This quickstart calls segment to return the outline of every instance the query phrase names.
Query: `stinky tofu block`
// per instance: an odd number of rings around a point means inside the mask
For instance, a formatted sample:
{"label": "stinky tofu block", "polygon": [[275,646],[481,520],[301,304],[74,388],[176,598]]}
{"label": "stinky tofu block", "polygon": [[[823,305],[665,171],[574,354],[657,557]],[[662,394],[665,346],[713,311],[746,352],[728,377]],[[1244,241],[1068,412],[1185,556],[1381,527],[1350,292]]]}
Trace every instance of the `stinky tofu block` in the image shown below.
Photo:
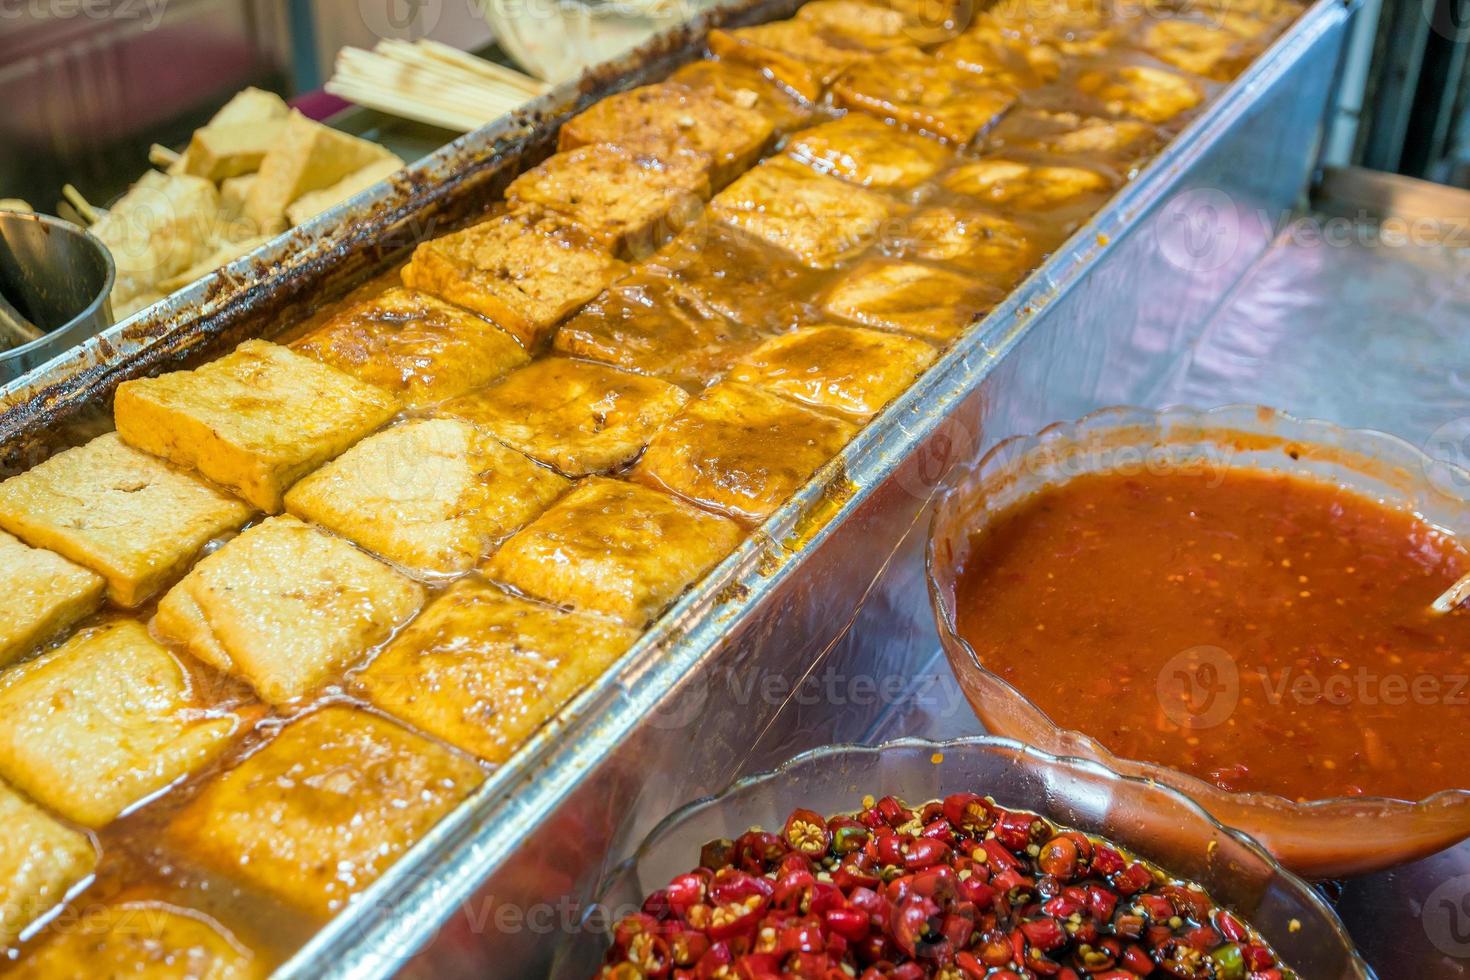
{"label": "stinky tofu block", "polygon": [[878,48],[865,47],[861,35],[835,33],[809,21],[793,19],[766,23],[731,30],[717,29],[710,32],[707,41],[711,51],[723,60],[742,62],[763,69],[804,99],[814,102],[820,99],[827,85],[845,69],[857,61],[874,57],[879,51],[894,50],[893,45],[885,43]]}
{"label": "stinky tofu block", "polygon": [[901,211],[897,203],[880,194],[825,175],[788,157],[775,157],[749,171],[710,201],[711,218],[756,236],[789,253],[811,268],[830,268],[860,252],[876,238],[885,222]]}
{"label": "stinky tofu block", "polygon": [[606,143],[642,148],[657,155],[671,148],[686,148],[708,156],[710,185],[717,189],[753,164],[774,136],[773,122],[757,110],[728,101],[705,89],[692,88],[673,82],[662,82],[607,96],[567,122],[559,132],[559,149],[564,151],[591,144]]}
{"label": "stinky tofu block", "polygon": [[851,113],[836,120],[793,134],[787,145],[787,153],[793,158],[819,171],[863,186],[884,189],[909,189],[927,180],[949,163],[953,155],[944,145],[886,124],[864,113]]}
{"label": "stinky tofu block", "polygon": [[289,512],[349,539],[378,556],[418,575],[450,574],[468,571],[499,541],[535,517],[570,485],[568,481],[500,444],[486,432],[456,419],[415,419],[370,436],[293,487],[285,497]]}
{"label": "stinky tofu block", "polygon": [[1151,124],[1132,119],[1115,119],[1085,115],[1070,111],[1037,110],[1012,112],[986,137],[987,150],[1004,153],[1012,148],[1071,156],[1085,163],[1129,163],[1146,157],[1162,140],[1158,132]]}
{"label": "stinky tofu block", "polygon": [[391,393],[279,345],[250,339],[230,354],[195,369],[126,382],[118,388],[113,409],[118,432],[127,444],[197,472],[269,513],[280,512],[282,494],[292,483],[387,421],[399,408]]}
{"label": "stinky tofu block", "polygon": [[809,124],[815,111],[756,66],[708,58],[689,63],[674,71],[669,80],[693,90],[709,92],[722,100],[738,107],[757,111],[771,123],[775,135],[779,136]]}
{"label": "stinky tofu block", "polygon": [[608,617],[637,630],[644,627],[737,545],[744,535],[738,524],[648,487],[613,479],[594,477],[582,482],[533,523],[512,537],[493,555],[485,567],[487,576],[524,594],[569,610]]}
{"label": "stinky tofu block", "polygon": [[93,828],[107,824],[122,811],[210,761],[226,748],[242,721],[232,713],[214,710],[202,699],[185,667],[136,620],[113,618],[80,631],[56,649],[0,674],[0,776],[65,818]]}
{"label": "stinky tofu block", "polygon": [[501,383],[444,404],[438,411],[483,427],[505,443],[571,477],[616,469],[636,459],[655,431],[677,413],[689,396],[680,388],[665,381],[590,362],[561,357],[547,357],[509,375]]}
{"label": "stinky tofu block", "polygon": [[332,705],[291,721],[266,745],[211,782],[175,816],[164,833],[169,844],[185,856],[279,901],[288,909],[321,920],[329,919],[376,879],[483,780],[482,770],[470,759],[373,714],[352,707]]}
{"label": "stinky tofu block", "polygon": [[290,345],[293,350],[392,393],[406,409],[421,408],[479,388],[529,361],[530,357],[515,338],[480,315],[442,301],[424,292],[396,287],[345,308]]}
{"label": "stinky tofu block", "polygon": [[1076,83],[1078,90],[1098,100],[1107,112],[1116,116],[1127,116],[1157,124],[1166,122],[1200,104],[1205,96],[1198,83],[1178,73],[1144,65],[1125,65],[1118,67],[1086,71],[1079,76]]}
{"label": "stinky tofu block", "polygon": [[536,218],[519,214],[500,214],[469,228],[419,244],[401,274],[405,285],[481,314],[507,330],[528,349],[534,349],[566,315],[591,299],[626,270],[623,264],[594,242],[587,231],[564,219]]}
{"label": "stinky tofu block", "polygon": [[38,945],[24,954],[14,975],[29,980],[57,980],[69,977],[131,978],[135,980],[264,980],[270,971],[263,959],[254,955],[219,923],[201,913],[153,900],[126,900],[103,906],[92,905],[76,921],[52,930]]}
{"label": "stinky tofu block", "polygon": [[285,126],[285,117],[251,123],[208,125],[195,131],[185,152],[182,172],[217,182],[257,171],[266,155],[279,138]]}
{"label": "stinky tofu block", "polygon": [[679,146],[661,147],[656,153],[611,143],[593,143],[554,155],[512,182],[506,190],[506,201],[513,207],[557,212],[584,228],[607,251],[644,256],[699,215],[710,192],[709,175],[711,158],[705,153]]}
{"label": "stinky tofu block", "polygon": [[290,225],[300,225],[315,216],[343,202],[393,175],[404,167],[404,160],[386,151],[385,155],[344,176],[331,185],[304,193],[286,208],[286,218]]}
{"label": "stinky tofu block", "polygon": [[1098,171],[1070,166],[1048,165],[994,157],[989,157],[968,162],[947,173],[940,182],[952,193],[973,197],[980,203],[1018,213],[1046,212],[1061,207],[1099,205],[1112,193],[1114,182]]}
{"label": "stinky tofu block", "polygon": [[903,332],[941,343],[954,339],[1005,296],[1006,291],[974,276],[912,262],[870,259],[853,268],[829,292],[823,308],[828,315],[874,328]]}
{"label": "stinky tofu block", "polygon": [[1033,268],[1039,259],[1039,254],[1023,231],[1013,222],[988,212],[950,207],[930,207],[916,211],[902,224],[895,227],[883,245],[884,252],[899,258],[925,260],[962,270],[1000,289],[1009,289]]}
{"label": "stinky tofu block", "polygon": [[872,51],[882,51],[892,48],[904,48],[923,41],[915,40],[913,28],[923,25],[911,24],[905,13],[889,5],[861,0],[810,0],[797,9],[793,20],[813,26],[833,37]]}
{"label": "stinky tofu block", "polygon": [[496,764],[505,762],[522,742],[587,684],[601,675],[639,637],[636,631],[602,618],[571,613],[511,595],[483,581],[464,579],[438,598],[359,675],[355,682],[373,704],[429,734]]}
{"label": "stinky tofu block", "polygon": [[1251,19],[1226,15],[1219,23],[1181,19],[1160,19],[1151,22],[1141,35],[1140,46],[1161,61],[1185,72],[1218,81],[1228,81],[1241,72],[1260,51],[1265,39],[1260,32],[1261,24]]}
{"label": "stinky tofu block", "polygon": [[974,14],[974,0],[883,0],[883,5],[904,15],[908,34],[916,44],[925,45],[936,44],[954,36],[969,24]]}
{"label": "stinky tofu block", "polygon": [[735,366],[728,378],[827,411],[867,420],[905,390],[937,356],[937,351],[925,342],[899,334],[845,326],[822,325],[800,329],[768,340]]}
{"label": "stinky tofu block", "polygon": [[967,144],[994,125],[1016,101],[1011,88],[998,86],[983,75],[968,71],[954,63],[919,51],[896,53],[856,64],[844,72],[833,84],[833,98],[838,104],[884,119],[889,119],[957,144]]}
{"label": "stinky tofu block", "polygon": [[1109,4],[1083,0],[1002,0],[988,6],[977,15],[968,31],[995,31],[1029,44],[1045,44],[1072,58],[1091,57],[1103,54],[1122,39],[1112,22],[1115,11]]}
{"label": "stinky tofu block", "polygon": [[344,541],[289,516],[278,516],[248,529],[216,552],[206,557],[160,600],[154,624],[160,634],[216,668],[246,681],[269,703],[283,703],[308,693],[385,639],[423,605],[424,588]]}
{"label": "stinky tofu block", "polygon": [[654,439],[634,472],[638,478],[745,521],[759,524],[845,446],[857,428],[852,422],[814,412],[756,388],[727,381],[708,388]]}
{"label": "stinky tofu block", "polygon": [[47,548],[105,577],[110,598],[120,606],[135,607],[181,576],[210,541],[237,530],[255,512],[247,504],[160,460],[125,444],[116,433],[105,434],[82,446],[69,449],[0,485],[0,525],[35,547]]}
{"label": "stinky tofu block", "polygon": [[4,614],[0,621],[0,666],[10,663],[61,633],[97,609],[101,604],[106,586],[104,579],[48,550],[33,548],[0,530],[0,590],[4,595]]}
{"label": "stinky tofu block", "polygon": [[346,177],[391,155],[388,151],[374,143],[336,130],[307,118],[298,111],[290,110],[278,137],[260,160],[257,179],[249,187],[242,214],[263,229],[284,220],[288,206],[309,192],[329,187]]}
{"label": "stinky tofu block", "polygon": [[996,27],[986,25],[969,29],[936,49],[935,56],[969,72],[977,74],[997,86],[1022,91],[1036,88],[1054,81],[1059,77],[1063,60],[1060,51],[1049,44],[1030,41],[1007,33]]}
{"label": "stinky tofu block", "polygon": [[[0,845],[0,946],[9,946],[39,917],[61,902],[70,889],[92,874],[97,862],[97,853],[86,835],[65,825],[4,784],[0,784],[0,823],[6,830]],[[88,976],[85,971],[71,974],[60,973],[55,976]]]}

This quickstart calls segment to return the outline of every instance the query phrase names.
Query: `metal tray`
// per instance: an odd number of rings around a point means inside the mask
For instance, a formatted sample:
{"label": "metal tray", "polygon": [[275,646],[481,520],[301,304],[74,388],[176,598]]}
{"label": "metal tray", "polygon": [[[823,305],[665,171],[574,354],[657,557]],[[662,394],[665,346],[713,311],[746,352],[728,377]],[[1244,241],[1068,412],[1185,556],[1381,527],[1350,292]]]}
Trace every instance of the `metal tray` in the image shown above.
{"label": "metal tray", "polygon": [[[678,805],[813,746],[863,738],[892,704],[907,697],[936,648],[919,559],[929,496],[949,466],[1000,439],[1109,404],[1144,400],[1273,235],[1255,216],[1289,211],[1309,179],[1352,8],[1340,0],[1320,0],[1131,183],[736,552],[676,605],[607,675],[579,697],[364,895],[281,969],[286,977],[533,977],[543,974],[561,937],[582,927],[582,904],[655,823]],[[120,380],[201,360],[249,336],[269,335],[394,259],[418,239],[479,213],[516,173],[548,153],[561,120],[607,92],[653,80],[699,53],[711,22],[744,23],[788,15],[796,0],[757,0],[706,17],[542,99],[520,114],[455,141],[376,194],[344,206],[0,391],[0,470],[23,468],[90,430]]]}

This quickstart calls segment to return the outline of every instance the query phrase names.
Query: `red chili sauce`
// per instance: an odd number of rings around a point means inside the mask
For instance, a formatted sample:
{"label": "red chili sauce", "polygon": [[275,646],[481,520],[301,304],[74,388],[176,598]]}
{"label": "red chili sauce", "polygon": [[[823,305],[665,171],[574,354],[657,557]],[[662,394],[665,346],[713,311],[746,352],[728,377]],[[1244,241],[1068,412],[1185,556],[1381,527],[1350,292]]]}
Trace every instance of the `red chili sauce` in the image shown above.
{"label": "red chili sauce", "polygon": [[1470,557],[1453,537],[1410,515],[1325,483],[1240,469],[1206,473],[1097,474],[1081,477],[1020,502],[974,540],[958,584],[958,627],[984,664],[1030,698],[1061,727],[1083,731],[1123,758],[1161,763],[1234,791],[1264,791],[1299,800],[1363,794],[1417,800],[1442,789],[1470,787],[1470,610],[1434,615],[1429,604],[1470,567]]}

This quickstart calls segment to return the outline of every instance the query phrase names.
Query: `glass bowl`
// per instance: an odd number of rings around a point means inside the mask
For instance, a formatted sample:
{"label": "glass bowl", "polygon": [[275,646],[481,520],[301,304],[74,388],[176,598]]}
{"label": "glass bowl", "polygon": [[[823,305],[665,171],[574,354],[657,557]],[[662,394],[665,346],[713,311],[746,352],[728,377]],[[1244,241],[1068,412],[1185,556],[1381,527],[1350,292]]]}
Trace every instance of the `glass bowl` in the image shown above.
{"label": "glass bowl", "polygon": [[1312,887],[1285,870],[1253,841],[1222,826],[1186,797],[1158,783],[1121,776],[1090,760],[1056,757],[1005,738],[978,736],[944,742],[904,738],[878,746],[834,745],[800,755],[776,770],[745,778],[718,795],[687,805],[660,822],[630,859],[612,870],[595,905],[582,917],[581,926],[559,950],[550,976],[559,980],[585,980],[595,975],[609,941],[610,923],[639,907],[644,897],[695,866],[703,843],[721,837],[734,838],[751,827],[780,828],[793,808],[806,807],[826,815],[860,809],[862,796],[892,794],[912,805],[965,790],[991,795],[1003,806],[1033,810],[1058,823],[1108,838],[1178,876],[1202,883],[1215,901],[1245,916],[1301,976],[1325,980],[1372,977],[1340,922]]}
{"label": "glass bowl", "polygon": [[1297,418],[1260,406],[1228,406],[1208,411],[1179,408],[1158,412],[1129,408],[1109,409],[999,444],[979,461],[956,469],[945,482],[931,524],[926,561],[931,600],[944,650],[966,697],[986,729],[1057,754],[1094,759],[1127,776],[1157,780],[1190,796],[1222,823],[1246,832],[1264,845],[1283,865],[1307,877],[1336,877],[1373,872],[1429,855],[1470,836],[1470,791],[1449,789],[1417,802],[1375,797],[1339,797],[1300,803],[1272,794],[1228,792],[1193,776],[1155,764],[1119,758],[1087,735],[1062,729],[1012,684],[988,670],[956,629],[956,577],[966,558],[971,534],[1020,498],[1083,473],[1153,466],[1232,466],[1291,473],[1333,483],[1412,512],[1461,538],[1470,540],[1470,508],[1461,489],[1470,485],[1470,474],[1431,458],[1394,436]]}

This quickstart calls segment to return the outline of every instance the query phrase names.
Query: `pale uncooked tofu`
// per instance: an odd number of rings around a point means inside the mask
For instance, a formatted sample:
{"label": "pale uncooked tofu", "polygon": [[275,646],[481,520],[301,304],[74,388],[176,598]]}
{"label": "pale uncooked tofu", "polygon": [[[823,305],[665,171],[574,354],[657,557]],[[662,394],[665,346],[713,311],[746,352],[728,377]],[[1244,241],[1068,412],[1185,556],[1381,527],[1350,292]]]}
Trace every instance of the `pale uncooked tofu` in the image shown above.
{"label": "pale uncooked tofu", "polygon": [[818,413],[753,387],[725,380],[705,391],[655,437],[634,471],[636,477],[747,522],[759,524],[843,448],[858,428],[852,422]]}
{"label": "pale uncooked tofu", "polygon": [[679,146],[659,147],[656,152],[609,143],[593,143],[554,155],[512,182],[504,194],[511,207],[557,212],[588,230],[604,249],[637,257],[644,256],[699,215],[710,192],[710,156],[702,152]]}
{"label": "pale uncooked tofu", "polygon": [[219,189],[220,206],[222,214],[231,220],[242,218],[245,203],[250,188],[258,177],[252,173],[224,179],[221,183]]}
{"label": "pale uncooked tofu", "polygon": [[281,137],[286,125],[286,118],[238,123],[210,124],[195,131],[183,157],[182,172],[217,182],[257,171],[266,155]]}
{"label": "pale uncooked tofu", "polygon": [[989,212],[951,207],[929,207],[914,212],[902,223],[895,226],[882,246],[886,253],[899,258],[929,261],[964,271],[973,278],[1001,289],[1009,289],[1036,265],[1040,256],[1024,231],[1013,222]]}
{"label": "pale uncooked tofu", "polygon": [[122,811],[204,765],[224,751],[244,721],[232,712],[213,708],[195,687],[192,677],[176,656],[153,639],[142,622],[118,617],[81,630],[60,647],[0,674],[0,776],[67,819],[95,829],[108,823]]}
{"label": "pale uncooked tofu", "polygon": [[97,609],[101,604],[106,586],[106,580],[50,551],[30,547],[8,534],[0,531],[0,591],[5,597],[3,601],[4,613],[0,620],[0,666],[10,663],[61,633]]}
{"label": "pale uncooked tofu", "polygon": [[839,104],[884,119],[889,119],[959,145],[968,144],[995,124],[1016,101],[1012,89],[936,56],[912,50],[854,64],[832,84],[833,99]]}
{"label": "pale uncooked tofu", "polygon": [[941,343],[954,339],[1005,296],[1005,290],[976,277],[918,263],[869,259],[852,269],[830,290],[823,308],[828,315],[871,327],[907,333]]}
{"label": "pale uncooked tofu", "polygon": [[357,685],[375,705],[423,731],[496,764],[505,762],[521,743],[587,684],[598,677],[637,639],[638,632],[601,618],[572,613],[510,595],[483,581],[464,580],[439,597],[356,678]]}
{"label": "pale uncooked tofu", "polygon": [[497,442],[490,434],[462,420],[448,419],[411,419],[367,438],[293,487],[285,497],[289,512],[330,530],[419,576],[468,572],[501,540],[538,515],[570,485],[569,481]]}
{"label": "pale uncooked tofu", "polygon": [[865,421],[905,390],[938,354],[928,343],[898,334],[846,326],[818,325],[771,338],[736,365],[729,375],[730,380],[751,385],[819,409],[841,413]]}
{"label": "pale uncooked tofu", "polygon": [[594,477],[582,482],[533,523],[508,540],[492,557],[484,570],[489,577],[527,595],[573,611],[609,617],[637,630],[643,628],[738,544],[744,534],[738,524],[649,487],[618,480]]}
{"label": "pale uncooked tofu", "polygon": [[392,393],[408,409],[434,404],[483,386],[529,361],[529,355],[513,336],[481,316],[418,291],[395,287],[342,309],[313,330],[290,344],[292,349]]}
{"label": "pale uncooked tofu", "polygon": [[292,110],[273,146],[260,162],[257,179],[249,189],[243,214],[261,226],[267,226],[283,218],[289,205],[307,193],[329,187],[351,174],[388,156],[388,151],[369,141],[337,131],[309,119],[296,110]]}
{"label": "pale uncooked tofu", "polygon": [[0,784],[0,825],[6,829],[0,840],[0,947],[7,947],[38,918],[60,903],[71,889],[92,873],[97,863],[97,852],[86,835],[65,825],[4,784]]}
{"label": "pale uncooked tofu", "polygon": [[268,513],[280,512],[282,494],[292,483],[387,421],[399,408],[391,393],[279,345],[250,339],[228,355],[197,368],[123,383],[118,389],[113,410],[118,432],[126,443],[199,473]]}
{"label": "pale uncooked tofu", "polygon": [[500,214],[471,227],[418,245],[401,274],[404,284],[486,316],[513,334],[528,349],[535,349],[561,319],[592,298],[627,269],[597,244],[589,232],[564,219],[535,220],[519,214]]}
{"label": "pale uncooked tofu", "polygon": [[278,94],[251,86],[237,93],[210,118],[209,125],[224,126],[260,123],[286,118],[290,111],[288,104]]}
{"label": "pale uncooked tofu", "polygon": [[1114,68],[1090,70],[1079,76],[1076,83],[1079,91],[1099,100],[1105,110],[1114,115],[1125,115],[1157,124],[1166,122],[1200,104],[1205,96],[1198,83],[1178,73],[1144,65],[1125,65]]}
{"label": "pale uncooked tofu", "polygon": [[263,980],[270,972],[268,965],[213,919],[201,913],[153,900],[126,900],[102,906],[92,902],[75,921],[54,929],[33,949],[25,951],[11,976],[25,980],[60,980],[64,978],[98,978],[140,980]]}
{"label": "pale uncooked tofu", "polygon": [[173,820],[165,832],[167,842],[187,857],[268,895],[295,912],[322,922],[343,909],[483,780],[483,771],[471,760],[374,714],[345,706],[328,706],[288,723],[268,744],[210,783]]}
{"label": "pale uncooked tofu", "polygon": [[951,62],[964,70],[978,74],[995,85],[1021,91],[1035,88],[1054,81],[1059,77],[1063,61],[1061,52],[1050,44],[1035,42],[1009,34],[992,25],[984,25],[971,28],[936,49],[935,54],[939,59]]}
{"label": "pale uncooked tofu", "polygon": [[753,234],[792,255],[811,268],[829,268],[859,253],[877,237],[886,221],[902,211],[897,202],[875,192],[817,172],[789,157],[771,158],[742,176],[712,200],[709,209],[712,219]]}
{"label": "pale uncooked tofu", "polygon": [[777,137],[805,125],[814,117],[814,110],[792,94],[760,69],[751,65],[709,58],[695,61],[680,67],[671,75],[669,80],[695,90],[709,91],[724,101],[744,109],[754,109],[769,120]]}
{"label": "pale uncooked tofu", "polygon": [[787,154],[819,171],[860,185],[882,189],[908,189],[920,184],[941,170],[954,156],[942,143],[903,131],[864,113],[851,113],[836,120],[793,134],[787,145]]}
{"label": "pale uncooked tofu", "polygon": [[158,283],[195,265],[213,250],[212,235],[220,220],[220,196],[212,181],[187,174],[169,175],[150,170],[88,230],[106,245],[116,266],[116,281],[111,296],[114,307],[126,310],[158,293]]}
{"label": "pale uncooked tofu", "polygon": [[1100,205],[1112,192],[1115,183],[1098,171],[1072,166],[1052,166],[996,157],[990,157],[965,163],[946,174],[942,180],[943,186],[953,193],[974,197],[980,203],[1018,213],[1045,212],[1061,207]]}
{"label": "pale uncooked tofu", "polygon": [[636,459],[656,430],[676,414],[689,396],[680,388],[663,380],[571,358],[549,356],[511,374],[498,384],[447,403],[439,408],[440,413],[467,420],[493,433],[499,440],[572,477],[616,469]]}
{"label": "pale uncooked tofu", "polygon": [[235,531],[255,512],[249,505],[151,455],[128,446],[114,433],[105,434],[82,446],[66,450],[0,485],[0,526],[36,547],[47,548],[105,577],[111,600],[124,607],[136,607],[178,578],[210,541]]}
{"label": "pale uncooked tofu", "polygon": [[213,251],[185,271],[159,281],[158,288],[166,295],[220,269],[236,259],[252,251],[269,240],[272,235],[248,235],[234,240],[216,240]]}
{"label": "pale uncooked tofu", "polygon": [[249,529],[203,560],[160,601],[154,624],[159,633],[218,669],[247,681],[267,702],[283,703],[310,693],[384,640],[419,609],[425,598],[425,588],[344,541],[287,515],[271,518]]}
{"label": "pale uncooked tofu", "polygon": [[403,169],[404,162],[395,155],[389,153],[380,159],[376,160],[345,176],[329,186],[303,194],[286,208],[286,219],[292,225],[298,225],[365,190]]}
{"label": "pale uncooked tofu", "polygon": [[893,45],[885,41],[878,48],[866,47],[860,37],[839,34],[808,21],[794,19],[759,24],[731,30],[717,29],[710,32],[707,41],[711,51],[724,60],[747,63],[764,70],[806,100],[814,102],[820,99],[826,87],[841,71],[859,60],[873,58],[878,51],[893,50]]}

